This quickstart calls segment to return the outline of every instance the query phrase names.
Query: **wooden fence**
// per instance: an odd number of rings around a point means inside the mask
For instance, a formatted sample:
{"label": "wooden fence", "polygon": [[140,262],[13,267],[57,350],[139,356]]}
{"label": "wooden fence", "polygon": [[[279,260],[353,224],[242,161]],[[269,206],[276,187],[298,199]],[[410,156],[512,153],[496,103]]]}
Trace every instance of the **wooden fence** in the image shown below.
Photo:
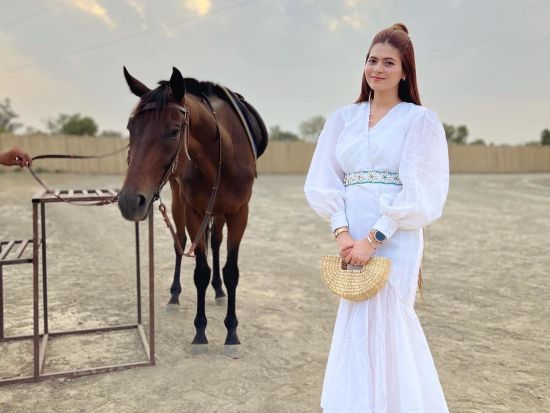
{"label": "wooden fence", "polygon": [[[450,145],[449,150],[451,173],[519,173],[550,172],[550,146],[493,146],[471,145]],[[16,145],[24,149],[32,155],[55,153],[98,155],[110,153],[127,145],[127,139],[113,138],[34,135],[5,135],[0,135],[0,151],[4,151]],[[289,142],[271,141],[264,155],[258,160],[258,172],[268,174],[306,174],[315,146],[314,144],[301,142]],[[36,170],[54,172],[121,174],[126,171],[126,150],[114,156],[100,159],[86,160],[37,160],[34,165]]]}

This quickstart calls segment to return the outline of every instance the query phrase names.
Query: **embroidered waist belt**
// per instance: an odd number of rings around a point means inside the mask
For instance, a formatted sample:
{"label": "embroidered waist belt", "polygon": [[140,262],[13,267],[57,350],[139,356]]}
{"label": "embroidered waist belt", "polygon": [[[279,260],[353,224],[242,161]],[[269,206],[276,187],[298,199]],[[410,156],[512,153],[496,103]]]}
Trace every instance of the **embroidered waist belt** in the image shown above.
{"label": "embroidered waist belt", "polygon": [[375,171],[359,171],[354,173],[345,174],[344,181],[345,186],[368,183],[375,183],[397,185],[403,185],[400,179],[398,173]]}

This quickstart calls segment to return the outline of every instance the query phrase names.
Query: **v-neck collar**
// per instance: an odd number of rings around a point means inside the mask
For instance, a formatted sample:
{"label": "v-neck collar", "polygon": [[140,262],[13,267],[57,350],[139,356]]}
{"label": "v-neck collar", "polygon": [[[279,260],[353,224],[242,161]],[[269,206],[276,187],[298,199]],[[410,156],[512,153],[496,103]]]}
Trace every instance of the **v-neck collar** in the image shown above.
{"label": "v-neck collar", "polygon": [[[384,115],[381,119],[379,119],[377,123],[373,126],[369,128],[369,122],[368,118],[369,116],[367,114],[367,128],[369,132],[371,132],[382,122],[387,118],[394,109],[404,103],[406,102],[402,101],[395,105],[390,108]],[[368,114],[370,114],[371,106],[371,102],[367,100],[368,110]]]}

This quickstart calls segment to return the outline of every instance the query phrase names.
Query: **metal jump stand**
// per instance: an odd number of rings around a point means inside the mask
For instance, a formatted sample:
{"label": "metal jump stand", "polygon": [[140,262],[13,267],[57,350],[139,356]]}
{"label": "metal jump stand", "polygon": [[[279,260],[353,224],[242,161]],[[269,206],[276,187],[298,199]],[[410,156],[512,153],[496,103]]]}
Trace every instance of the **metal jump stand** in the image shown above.
{"label": "metal jump stand", "polygon": [[[29,376],[0,379],[0,385],[4,385],[23,382],[32,382],[50,378],[73,377],[116,371],[136,367],[155,365],[154,314],[154,258],[153,235],[153,220],[152,209],[148,217],[148,234],[149,246],[148,250],[149,272],[149,339],[148,341],[142,323],[139,222],[135,222],[136,272],[137,310],[137,320],[135,324],[110,326],[98,328],[64,331],[50,331],[48,321],[47,251],[45,216],[46,203],[64,202],[55,196],[57,195],[67,201],[76,202],[84,202],[107,201],[111,200],[117,195],[116,191],[109,189],[95,189],[91,190],[69,190],[55,191],[55,195],[45,191],[38,192],[32,199],[33,213],[33,240],[23,240],[1,241],[0,246],[0,343],[9,341],[33,339],[33,375]],[[113,331],[137,329],[141,338],[147,361],[143,361],[51,373],[44,372],[44,361],[46,354],[48,339],[52,337]],[[33,334],[6,337],[4,333],[3,272],[3,265],[33,264]],[[40,332],[39,295],[39,259],[40,253],[42,266],[42,285],[43,333]]]}

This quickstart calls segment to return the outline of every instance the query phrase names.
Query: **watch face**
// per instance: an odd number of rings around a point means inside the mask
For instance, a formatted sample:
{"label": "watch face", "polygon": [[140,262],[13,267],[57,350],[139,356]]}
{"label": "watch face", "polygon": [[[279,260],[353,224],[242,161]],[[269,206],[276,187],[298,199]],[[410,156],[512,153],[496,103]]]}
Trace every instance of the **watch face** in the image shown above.
{"label": "watch face", "polygon": [[386,236],[382,233],[380,231],[376,231],[375,236],[376,240],[381,242],[385,240],[386,238]]}

